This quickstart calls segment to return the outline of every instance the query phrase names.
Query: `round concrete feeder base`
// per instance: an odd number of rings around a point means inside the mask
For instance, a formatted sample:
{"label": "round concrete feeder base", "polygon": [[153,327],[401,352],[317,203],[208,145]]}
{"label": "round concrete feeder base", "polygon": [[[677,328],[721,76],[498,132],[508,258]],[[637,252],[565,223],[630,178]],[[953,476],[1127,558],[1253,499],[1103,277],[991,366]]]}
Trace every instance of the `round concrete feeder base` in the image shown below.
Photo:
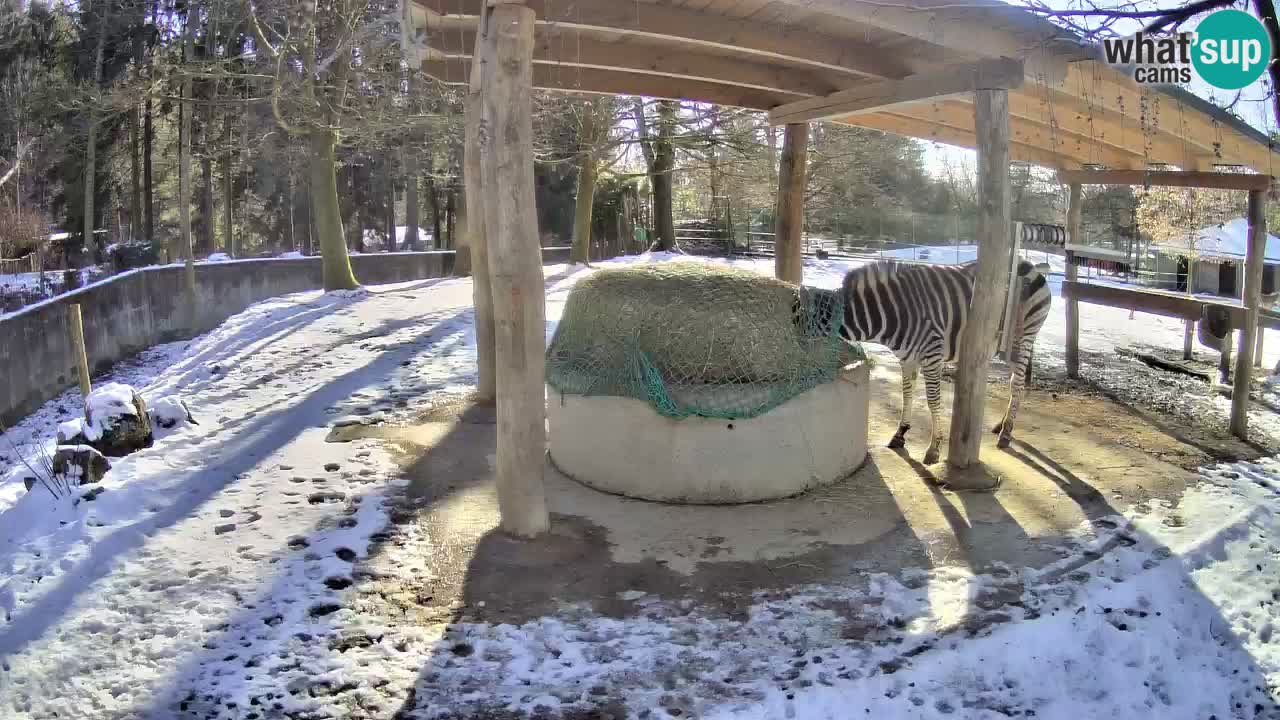
{"label": "round concrete feeder base", "polygon": [[835,381],[810,389],[759,417],[733,420],[696,417],[677,419],[661,416],[647,403],[628,397],[570,395],[548,387],[548,418],[551,459],[562,472],[589,487],[634,498],[684,504],[732,504],[784,498],[848,477],[866,458],[870,370],[865,362],[846,367]]}

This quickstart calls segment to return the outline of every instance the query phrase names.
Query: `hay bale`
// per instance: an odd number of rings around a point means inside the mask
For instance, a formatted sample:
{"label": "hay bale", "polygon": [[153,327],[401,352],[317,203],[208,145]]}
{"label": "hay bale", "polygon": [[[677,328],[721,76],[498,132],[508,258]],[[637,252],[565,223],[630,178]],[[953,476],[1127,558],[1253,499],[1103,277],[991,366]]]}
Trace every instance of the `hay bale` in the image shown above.
{"label": "hay bale", "polygon": [[584,395],[605,394],[634,397],[651,402],[664,414],[748,418],[837,375],[845,348],[838,336],[838,320],[843,314],[840,293],[803,288],[749,271],[705,263],[674,262],[603,270],[579,282],[572,291],[548,351],[547,383],[561,391]]}

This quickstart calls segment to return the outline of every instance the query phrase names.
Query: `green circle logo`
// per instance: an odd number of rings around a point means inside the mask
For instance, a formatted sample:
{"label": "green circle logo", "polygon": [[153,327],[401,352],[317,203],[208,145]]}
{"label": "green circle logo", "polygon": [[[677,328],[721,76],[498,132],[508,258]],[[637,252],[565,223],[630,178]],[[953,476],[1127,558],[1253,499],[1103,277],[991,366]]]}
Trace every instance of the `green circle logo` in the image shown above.
{"label": "green circle logo", "polygon": [[1246,87],[1258,79],[1265,71],[1272,57],[1272,49],[1269,37],[1263,24],[1251,14],[1238,10],[1228,9],[1214,12],[1201,21],[1196,30],[1195,50],[1192,55],[1193,64],[1204,81],[1220,89],[1233,90]]}

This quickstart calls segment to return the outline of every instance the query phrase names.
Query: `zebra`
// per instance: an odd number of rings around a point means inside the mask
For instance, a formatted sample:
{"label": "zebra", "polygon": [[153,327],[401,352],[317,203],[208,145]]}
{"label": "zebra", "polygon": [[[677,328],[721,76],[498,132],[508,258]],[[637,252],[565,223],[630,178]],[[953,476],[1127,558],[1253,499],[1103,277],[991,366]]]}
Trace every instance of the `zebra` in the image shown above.
{"label": "zebra", "polygon": [[[844,297],[844,316],[839,335],[846,342],[868,342],[886,346],[899,358],[902,370],[902,411],[897,430],[887,445],[891,448],[904,448],[917,373],[923,373],[932,427],[931,441],[922,461],[926,464],[937,463],[942,436],[939,421],[942,365],[955,360],[973,293],[977,268],[976,261],[960,265],[917,264],[883,260],[853,269],[845,275],[841,291]],[[1045,279],[1029,261],[1019,261],[1017,275],[1026,280],[1020,306],[1024,310],[1015,327],[1017,360],[1011,375],[1009,405],[1002,420],[991,431],[999,436],[998,447],[1007,447],[1012,437],[1013,424],[1028,377],[1036,335],[1047,318],[1052,296]]]}

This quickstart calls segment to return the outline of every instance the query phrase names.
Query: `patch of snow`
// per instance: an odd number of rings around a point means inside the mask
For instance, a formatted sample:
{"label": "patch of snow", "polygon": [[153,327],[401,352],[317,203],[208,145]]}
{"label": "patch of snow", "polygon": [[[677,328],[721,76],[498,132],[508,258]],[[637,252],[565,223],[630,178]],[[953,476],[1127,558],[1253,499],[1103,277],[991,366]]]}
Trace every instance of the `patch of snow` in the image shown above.
{"label": "patch of snow", "polygon": [[205,260],[210,263],[224,262],[232,260],[231,255],[221,252],[210,254]]}
{"label": "patch of snow", "polygon": [[58,445],[64,445],[72,439],[80,435],[87,436],[87,429],[84,419],[77,417],[58,424],[55,435]]}
{"label": "patch of snow", "polygon": [[165,434],[174,429],[183,427],[190,424],[197,424],[194,419],[184,399],[176,395],[167,395],[147,403],[147,411],[153,425],[153,431],[157,436]]}

